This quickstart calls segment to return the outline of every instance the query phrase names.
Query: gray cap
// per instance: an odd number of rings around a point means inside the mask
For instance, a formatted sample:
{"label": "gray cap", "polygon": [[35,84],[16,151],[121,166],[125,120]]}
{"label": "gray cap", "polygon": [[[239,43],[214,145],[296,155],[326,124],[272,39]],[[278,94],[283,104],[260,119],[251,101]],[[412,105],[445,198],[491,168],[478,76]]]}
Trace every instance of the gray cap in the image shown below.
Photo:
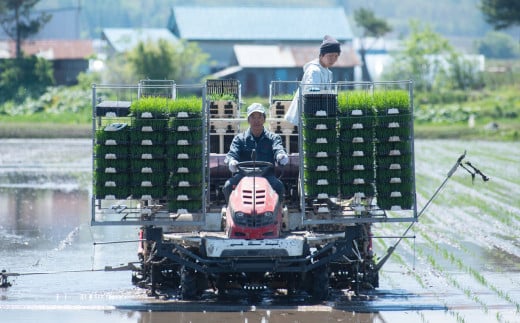
{"label": "gray cap", "polygon": [[250,115],[255,112],[259,112],[265,115],[265,108],[259,103],[252,103],[247,109],[247,117],[248,119]]}
{"label": "gray cap", "polygon": [[328,35],[325,35],[322,43],[320,47],[320,55],[324,55],[328,53],[341,53],[341,49],[340,44],[336,39]]}

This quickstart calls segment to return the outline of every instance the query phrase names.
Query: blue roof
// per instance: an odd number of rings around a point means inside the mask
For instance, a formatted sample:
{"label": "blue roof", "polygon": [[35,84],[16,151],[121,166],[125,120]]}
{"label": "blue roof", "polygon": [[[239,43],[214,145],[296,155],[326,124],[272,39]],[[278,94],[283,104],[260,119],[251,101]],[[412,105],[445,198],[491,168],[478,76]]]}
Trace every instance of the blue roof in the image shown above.
{"label": "blue roof", "polygon": [[181,38],[189,40],[215,40],[248,41],[252,40],[271,41],[321,41],[327,33],[340,41],[346,41],[354,38],[351,28],[343,8],[337,7],[317,8],[295,7],[213,7],[180,6],[173,6],[173,15],[170,19],[169,28]]}

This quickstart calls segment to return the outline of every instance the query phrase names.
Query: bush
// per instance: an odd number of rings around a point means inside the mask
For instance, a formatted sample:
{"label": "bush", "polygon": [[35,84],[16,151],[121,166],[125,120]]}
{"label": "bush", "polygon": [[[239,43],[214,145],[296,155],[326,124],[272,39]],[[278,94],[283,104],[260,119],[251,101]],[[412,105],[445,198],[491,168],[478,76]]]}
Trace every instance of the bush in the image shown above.
{"label": "bush", "polygon": [[32,56],[19,59],[8,59],[0,61],[0,88],[2,88],[0,95],[0,104],[11,100],[17,103],[23,102],[28,97],[36,98],[45,92],[48,86],[54,85],[53,69],[50,62],[42,58]]}

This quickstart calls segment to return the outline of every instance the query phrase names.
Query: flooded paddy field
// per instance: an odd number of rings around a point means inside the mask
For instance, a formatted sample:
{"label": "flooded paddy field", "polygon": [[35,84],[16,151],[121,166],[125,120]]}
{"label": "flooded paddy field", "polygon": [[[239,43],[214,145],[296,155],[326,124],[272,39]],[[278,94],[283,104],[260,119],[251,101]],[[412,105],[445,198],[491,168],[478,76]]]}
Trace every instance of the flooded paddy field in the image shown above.
{"label": "flooded paddy field", "polygon": [[[29,140],[7,139],[0,142],[0,268],[15,275],[7,277],[11,287],[0,288],[0,322],[249,322],[520,322],[520,198],[520,146],[513,143],[444,141],[416,141],[417,208],[421,210],[442,182],[459,156],[467,149],[466,159],[491,178],[485,183],[477,174],[474,179],[466,170],[459,168],[412,228],[380,272],[380,288],[357,296],[345,291],[334,291],[325,302],[310,303],[302,297],[289,298],[266,293],[253,300],[241,298],[220,301],[210,294],[195,302],[148,297],[146,291],[131,285],[131,271],[104,270],[109,266],[115,268],[137,260],[137,246],[133,243],[102,244],[106,242],[136,240],[138,227],[90,227],[90,202],[92,170],[92,142],[88,140]],[[409,223],[374,225],[374,249],[378,257],[396,243],[395,239],[377,237],[401,235]]]}

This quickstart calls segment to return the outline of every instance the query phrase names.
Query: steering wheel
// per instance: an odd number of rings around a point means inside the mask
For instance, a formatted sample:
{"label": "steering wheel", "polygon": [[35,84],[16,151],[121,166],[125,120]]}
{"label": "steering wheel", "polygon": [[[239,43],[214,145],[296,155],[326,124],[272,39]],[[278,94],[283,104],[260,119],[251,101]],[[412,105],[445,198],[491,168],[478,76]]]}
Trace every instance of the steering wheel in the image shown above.
{"label": "steering wheel", "polygon": [[261,161],[244,161],[237,164],[237,168],[238,172],[244,175],[252,176],[257,175],[264,176],[267,172],[269,170],[273,168],[275,168],[274,167],[273,163],[269,162]]}

